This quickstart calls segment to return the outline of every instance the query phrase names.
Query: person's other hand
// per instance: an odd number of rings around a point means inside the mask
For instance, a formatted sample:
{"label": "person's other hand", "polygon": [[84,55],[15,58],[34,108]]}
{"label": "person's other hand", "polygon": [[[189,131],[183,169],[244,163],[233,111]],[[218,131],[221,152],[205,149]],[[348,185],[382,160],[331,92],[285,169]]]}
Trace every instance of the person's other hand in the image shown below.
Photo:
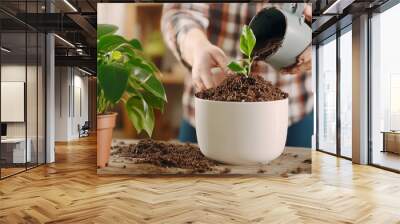
{"label": "person's other hand", "polygon": [[291,66],[284,68],[280,70],[280,74],[300,74],[311,70],[312,66],[312,48],[313,47],[309,46],[297,57],[297,63]]}
{"label": "person's other hand", "polygon": [[[297,57],[297,63],[291,66],[284,68],[279,71],[280,74],[300,74],[307,71],[311,70],[312,66],[312,48],[313,47],[309,46]],[[311,5],[307,4],[306,5],[304,9],[303,14],[304,15],[306,20],[310,22],[312,21],[312,9]]]}
{"label": "person's other hand", "polygon": [[[227,65],[228,61],[226,55],[221,49],[214,45],[208,42],[207,44],[198,47],[194,49],[193,56],[192,75],[192,79],[197,91],[215,87],[225,78],[227,70]],[[219,72],[213,72],[212,69],[218,67],[222,70]]]}
{"label": "person's other hand", "polygon": [[312,21],[312,9],[311,5],[307,4],[306,5],[304,9],[303,14],[304,15],[306,20],[310,22]]}

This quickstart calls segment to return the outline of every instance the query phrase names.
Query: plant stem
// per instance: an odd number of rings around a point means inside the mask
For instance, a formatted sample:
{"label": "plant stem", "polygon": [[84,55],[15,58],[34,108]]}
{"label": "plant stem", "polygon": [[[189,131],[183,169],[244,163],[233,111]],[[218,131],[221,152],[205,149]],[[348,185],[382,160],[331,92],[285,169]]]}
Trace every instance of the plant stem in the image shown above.
{"label": "plant stem", "polygon": [[247,77],[249,77],[250,73],[251,75],[251,70],[253,62],[252,58],[250,57],[252,56],[248,56],[249,63],[249,67],[247,71],[248,72],[246,76]]}
{"label": "plant stem", "polygon": [[111,108],[112,105],[110,101],[109,101],[104,97],[104,93],[102,92],[100,92],[97,100],[97,113],[99,114],[103,114],[110,108]]}

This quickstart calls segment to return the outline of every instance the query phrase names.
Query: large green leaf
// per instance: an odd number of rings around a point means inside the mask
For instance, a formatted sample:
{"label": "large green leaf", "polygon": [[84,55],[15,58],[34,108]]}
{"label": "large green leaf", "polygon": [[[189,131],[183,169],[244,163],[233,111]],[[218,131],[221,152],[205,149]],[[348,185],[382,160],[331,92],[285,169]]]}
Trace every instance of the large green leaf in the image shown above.
{"label": "large green leaf", "polygon": [[134,47],[135,49],[142,50],[143,50],[142,46],[139,40],[135,39],[133,39],[130,41],[129,42],[133,48]]}
{"label": "large green leaf", "polygon": [[142,108],[142,102],[140,98],[136,97],[133,97],[129,98],[125,105],[128,115],[128,116],[131,121],[133,125],[139,134],[143,129],[143,126],[144,112]]}
{"label": "large green leaf", "polygon": [[127,40],[123,37],[119,35],[107,35],[100,38],[97,45],[97,48],[99,52],[107,52],[113,50],[119,50],[125,53],[133,54],[131,53],[133,50],[137,50],[141,51],[142,47],[139,41],[135,39],[134,39],[130,41]]}
{"label": "large green leaf", "polygon": [[103,36],[111,34],[114,34],[118,29],[118,27],[114,25],[106,24],[98,24],[97,27],[97,39],[99,39]]}
{"label": "large green leaf", "polygon": [[158,109],[163,112],[164,110],[165,101],[160,98],[155,96],[152,94],[148,92],[145,91],[141,93],[144,99],[149,105],[150,106],[154,108]]}
{"label": "large green leaf", "polygon": [[144,129],[150,138],[152,135],[152,134],[155,124],[155,117],[154,113],[153,108],[149,107],[148,111],[147,109],[146,117],[144,125]]}
{"label": "large green leaf", "polygon": [[137,80],[131,77],[128,80],[128,85],[126,90],[130,93],[136,95],[141,95],[141,92],[143,89],[140,84]]}
{"label": "large green leaf", "polygon": [[137,55],[135,51],[132,47],[124,45],[123,45],[118,48],[119,52],[120,51],[129,58],[128,62],[135,59],[137,56]]}
{"label": "large green leaf", "polygon": [[127,86],[128,79],[129,75],[129,71],[119,64],[113,63],[109,64],[103,64],[99,66],[99,72],[98,77],[100,85],[104,92],[105,98],[114,103],[118,102],[122,96]]}
{"label": "large green leaf", "polygon": [[167,98],[166,95],[165,90],[160,80],[157,79],[153,73],[149,73],[140,68],[134,68],[133,74],[133,78],[135,78],[139,82],[142,87],[153,95],[161,99],[165,102],[167,102]]}
{"label": "large green leaf", "polygon": [[130,98],[129,98],[125,106],[127,110],[129,119],[131,120],[134,126],[139,133],[143,130],[145,130],[148,135],[151,136],[154,128],[155,119],[154,116],[153,108],[149,107],[146,101],[138,96],[134,96]]}
{"label": "large green leaf", "polygon": [[124,38],[122,36],[116,35],[107,35],[102,37],[101,37],[97,45],[97,47],[98,51],[105,52],[111,51],[113,49],[120,45],[125,44],[129,45],[128,41]]}
{"label": "large green leaf", "polygon": [[130,79],[129,82],[127,89],[127,90],[131,95],[132,96],[138,96],[144,99],[150,107],[158,109],[161,111],[163,111],[165,102],[164,100],[160,98],[155,96],[151,93],[141,87],[137,80],[133,79]]}
{"label": "large green leaf", "polygon": [[242,53],[249,57],[251,56],[253,50],[256,43],[256,38],[251,28],[246,25],[245,25],[242,30],[241,36],[240,39],[240,49]]}
{"label": "large green leaf", "polygon": [[143,70],[144,70],[144,72],[151,74],[155,72],[155,70],[148,64],[143,60],[138,57],[134,59],[127,62],[127,66],[129,66],[131,70],[135,70],[135,69],[139,68]]}

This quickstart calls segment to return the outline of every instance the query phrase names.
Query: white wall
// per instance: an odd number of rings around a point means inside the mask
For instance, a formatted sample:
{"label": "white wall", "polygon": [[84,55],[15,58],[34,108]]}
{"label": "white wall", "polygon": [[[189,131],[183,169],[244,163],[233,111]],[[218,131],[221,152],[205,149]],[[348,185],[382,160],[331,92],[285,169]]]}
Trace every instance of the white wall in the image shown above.
{"label": "white wall", "polygon": [[[137,14],[136,11],[136,5],[141,3],[130,4],[122,3],[97,3],[97,24],[111,24],[115,25],[119,27],[118,34],[123,36],[129,39],[136,37],[137,38],[140,32],[139,27],[135,23]],[[117,13],[109,13],[111,12],[119,12]]]}
{"label": "white wall", "polygon": [[70,78],[68,74],[69,69],[66,67],[56,67],[55,70],[55,141],[67,141],[69,137],[68,132],[69,134],[69,126],[68,122],[69,112],[69,106],[68,102],[69,98],[69,89]]}
{"label": "white wall", "polygon": [[[26,82],[25,78],[26,72],[26,68],[28,73],[29,74],[36,73],[36,67],[31,66],[25,67],[25,65],[11,64],[7,65],[1,65],[1,81],[8,82],[13,81],[22,82]],[[25,137],[25,122],[7,122],[7,137]],[[27,96],[28,96],[27,102],[30,103],[35,101],[35,104],[29,106],[34,106],[36,109],[36,88],[28,88]],[[36,124],[36,113],[27,113],[28,122],[35,121]],[[34,80],[29,80],[29,84],[36,86],[36,82],[30,83]],[[1,108],[1,110],[7,110],[7,108]],[[28,128],[33,126],[32,125],[28,125]],[[33,92],[28,91],[32,90]]]}
{"label": "white wall", "polygon": [[[85,121],[88,121],[88,78],[82,75],[85,75],[75,68],[67,67],[56,67],[56,76],[55,107],[55,141],[68,141],[79,138],[78,125],[83,125]],[[81,112],[80,114],[79,106],[81,106]]]}
{"label": "white wall", "polygon": [[71,127],[72,127],[71,134],[73,138],[78,138],[79,136],[78,129],[78,125],[82,125],[86,122],[84,121],[88,121],[88,104],[89,106],[88,97],[88,78],[86,77],[81,76],[79,72],[79,75],[74,74],[74,89],[72,99],[74,99],[74,104],[76,105],[72,108],[72,112]]}
{"label": "white wall", "polygon": [[[22,82],[26,83],[26,89],[27,93],[26,98],[26,107],[22,106],[22,114],[26,109],[27,120],[22,122],[7,122],[7,138],[25,138],[25,134],[29,140],[30,138],[33,162],[37,162],[35,158],[39,158],[39,164],[44,162],[44,153],[45,148],[44,135],[45,134],[44,127],[45,123],[44,116],[44,88],[42,68],[34,66],[25,66],[25,64],[3,64],[1,67],[1,82]],[[3,112],[7,110],[13,110],[10,108],[4,108],[0,108]],[[38,157],[36,153],[40,153]],[[9,113],[13,111],[6,111]],[[20,93],[24,95],[24,92]]]}

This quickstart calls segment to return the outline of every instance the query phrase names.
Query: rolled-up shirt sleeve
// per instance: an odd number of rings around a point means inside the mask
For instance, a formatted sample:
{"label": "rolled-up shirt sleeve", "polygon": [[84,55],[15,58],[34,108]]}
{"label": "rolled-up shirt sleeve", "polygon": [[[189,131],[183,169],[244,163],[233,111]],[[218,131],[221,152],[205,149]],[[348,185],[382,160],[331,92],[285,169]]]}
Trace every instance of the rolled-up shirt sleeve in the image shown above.
{"label": "rolled-up shirt sleeve", "polygon": [[179,61],[181,61],[187,68],[191,67],[182,56],[180,46],[181,43],[188,31],[195,28],[202,30],[206,33],[209,23],[208,15],[209,13],[209,5],[204,3],[167,3],[169,4],[164,4],[161,22],[161,27],[164,39],[167,45],[172,51]]}

